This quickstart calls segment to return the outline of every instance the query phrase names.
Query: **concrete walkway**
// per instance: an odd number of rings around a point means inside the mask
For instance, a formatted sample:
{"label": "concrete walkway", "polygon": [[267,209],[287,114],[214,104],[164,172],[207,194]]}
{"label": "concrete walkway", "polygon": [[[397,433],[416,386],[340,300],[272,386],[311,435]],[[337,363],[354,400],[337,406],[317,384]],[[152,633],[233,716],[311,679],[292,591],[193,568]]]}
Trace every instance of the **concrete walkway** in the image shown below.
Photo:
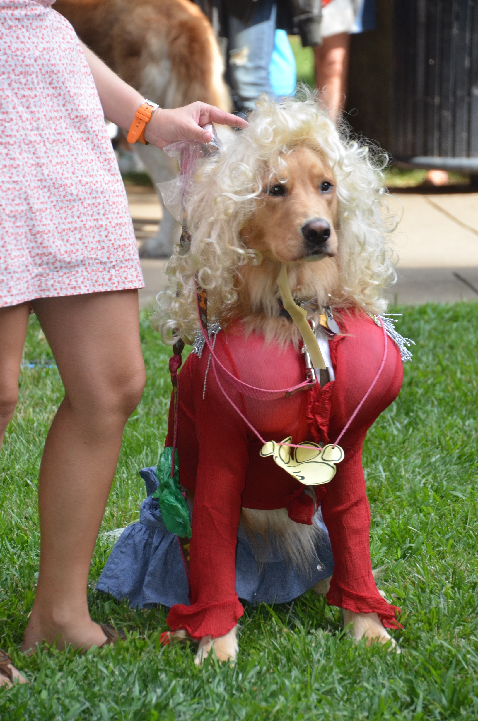
{"label": "concrete walkway", "polygon": [[[398,281],[390,290],[389,297],[392,302],[411,304],[430,302],[451,302],[476,299],[478,290],[477,267],[478,195],[474,193],[446,193],[443,188],[441,192],[419,193],[392,191],[390,206],[396,216],[401,218],[395,237],[395,248],[400,258],[397,268]],[[129,204],[139,245],[148,236],[155,234],[161,215],[161,210],[155,193],[150,189],[135,187],[128,189]],[[146,286],[140,293],[141,306],[151,305],[156,295],[165,285],[165,259],[141,259]]]}
{"label": "concrete walkway", "polygon": [[395,235],[395,248],[399,257],[397,269],[398,281],[389,291],[390,300],[408,304],[431,302],[452,302],[462,300],[472,300],[477,297],[478,285],[477,273],[478,259],[477,237],[478,225],[478,195],[474,193],[440,193],[430,194],[392,193],[391,207],[401,219]]}

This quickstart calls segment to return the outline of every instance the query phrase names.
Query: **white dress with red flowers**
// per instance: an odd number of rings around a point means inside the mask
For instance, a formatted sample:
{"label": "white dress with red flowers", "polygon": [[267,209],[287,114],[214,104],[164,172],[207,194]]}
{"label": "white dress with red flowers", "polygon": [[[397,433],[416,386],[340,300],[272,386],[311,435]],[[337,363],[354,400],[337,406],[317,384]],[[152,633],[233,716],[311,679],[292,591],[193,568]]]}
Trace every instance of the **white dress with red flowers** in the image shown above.
{"label": "white dress with red flowers", "polygon": [[0,307],[11,306],[37,298],[64,296],[144,287],[127,200],[112,148],[105,129],[103,112],[90,70],[77,37],[71,25],[51,7],[55,0],[0,0]]}

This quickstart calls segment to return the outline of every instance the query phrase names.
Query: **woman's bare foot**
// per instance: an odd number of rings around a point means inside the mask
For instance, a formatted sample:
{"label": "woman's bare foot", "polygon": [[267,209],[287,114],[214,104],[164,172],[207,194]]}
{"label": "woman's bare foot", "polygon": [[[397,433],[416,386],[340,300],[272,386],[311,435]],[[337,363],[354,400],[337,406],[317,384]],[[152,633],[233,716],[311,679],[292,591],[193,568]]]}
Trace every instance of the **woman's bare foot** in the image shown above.
{"label": "woman's bare foot", "polygon": [[59,649],[64,649],[68,644],[77,649],[87,650],[94,646],[100,647],[107,641],[107,637],[99,624],[92,621],[89,616],[80,615],[68,619],[58,614],[40,615],[34,607],[24,634],[22,646],[22,651],[31,653],[35,650],[36,644],[46,643]]}
{"label": "woman's bare foot", "polygon": [[0,650],[0,686],[12,687],[14,683],[25,684],[23,683],[28,683],[27,679],[15,668],[11,662],[10,657],[4,652]]}

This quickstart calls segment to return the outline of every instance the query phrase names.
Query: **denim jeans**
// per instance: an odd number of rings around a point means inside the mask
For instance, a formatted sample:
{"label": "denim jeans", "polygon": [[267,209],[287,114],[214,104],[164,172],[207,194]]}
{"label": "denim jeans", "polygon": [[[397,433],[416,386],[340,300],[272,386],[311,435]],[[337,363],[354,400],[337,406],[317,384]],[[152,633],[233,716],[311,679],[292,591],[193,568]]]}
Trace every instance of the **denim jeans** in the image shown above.
{"label": "denim jeans", "polygon": [[237,18],[229,16],[228,24],[227,77],[237,111],[248,111],[254,109],[256,99],[263,93],[272,94],[272,90],[269,76],[269,68],[274,44],[277,3],[273,0],[258,0],[256,10],[248,25]]}

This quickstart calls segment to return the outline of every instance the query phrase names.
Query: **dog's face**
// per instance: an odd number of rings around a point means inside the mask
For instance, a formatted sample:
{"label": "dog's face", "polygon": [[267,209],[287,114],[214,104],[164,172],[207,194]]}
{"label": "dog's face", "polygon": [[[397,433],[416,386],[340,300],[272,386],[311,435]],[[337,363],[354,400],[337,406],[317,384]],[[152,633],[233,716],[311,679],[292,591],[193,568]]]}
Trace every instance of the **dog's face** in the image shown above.
{"label": "dog's face", "polygon": [[335,229],[338,203],[334,175],[328,163],[321,155],[310,148],[299,146],[284,157],[287,167],[285,174],[285,182],[266,179],[263,192],[253,216],[243,227],[241,233],[244,242],[251,248],[261,251],[267,257],[278,262],[289,263],[297,261],[314,261],[337,254],[337,235]]}

